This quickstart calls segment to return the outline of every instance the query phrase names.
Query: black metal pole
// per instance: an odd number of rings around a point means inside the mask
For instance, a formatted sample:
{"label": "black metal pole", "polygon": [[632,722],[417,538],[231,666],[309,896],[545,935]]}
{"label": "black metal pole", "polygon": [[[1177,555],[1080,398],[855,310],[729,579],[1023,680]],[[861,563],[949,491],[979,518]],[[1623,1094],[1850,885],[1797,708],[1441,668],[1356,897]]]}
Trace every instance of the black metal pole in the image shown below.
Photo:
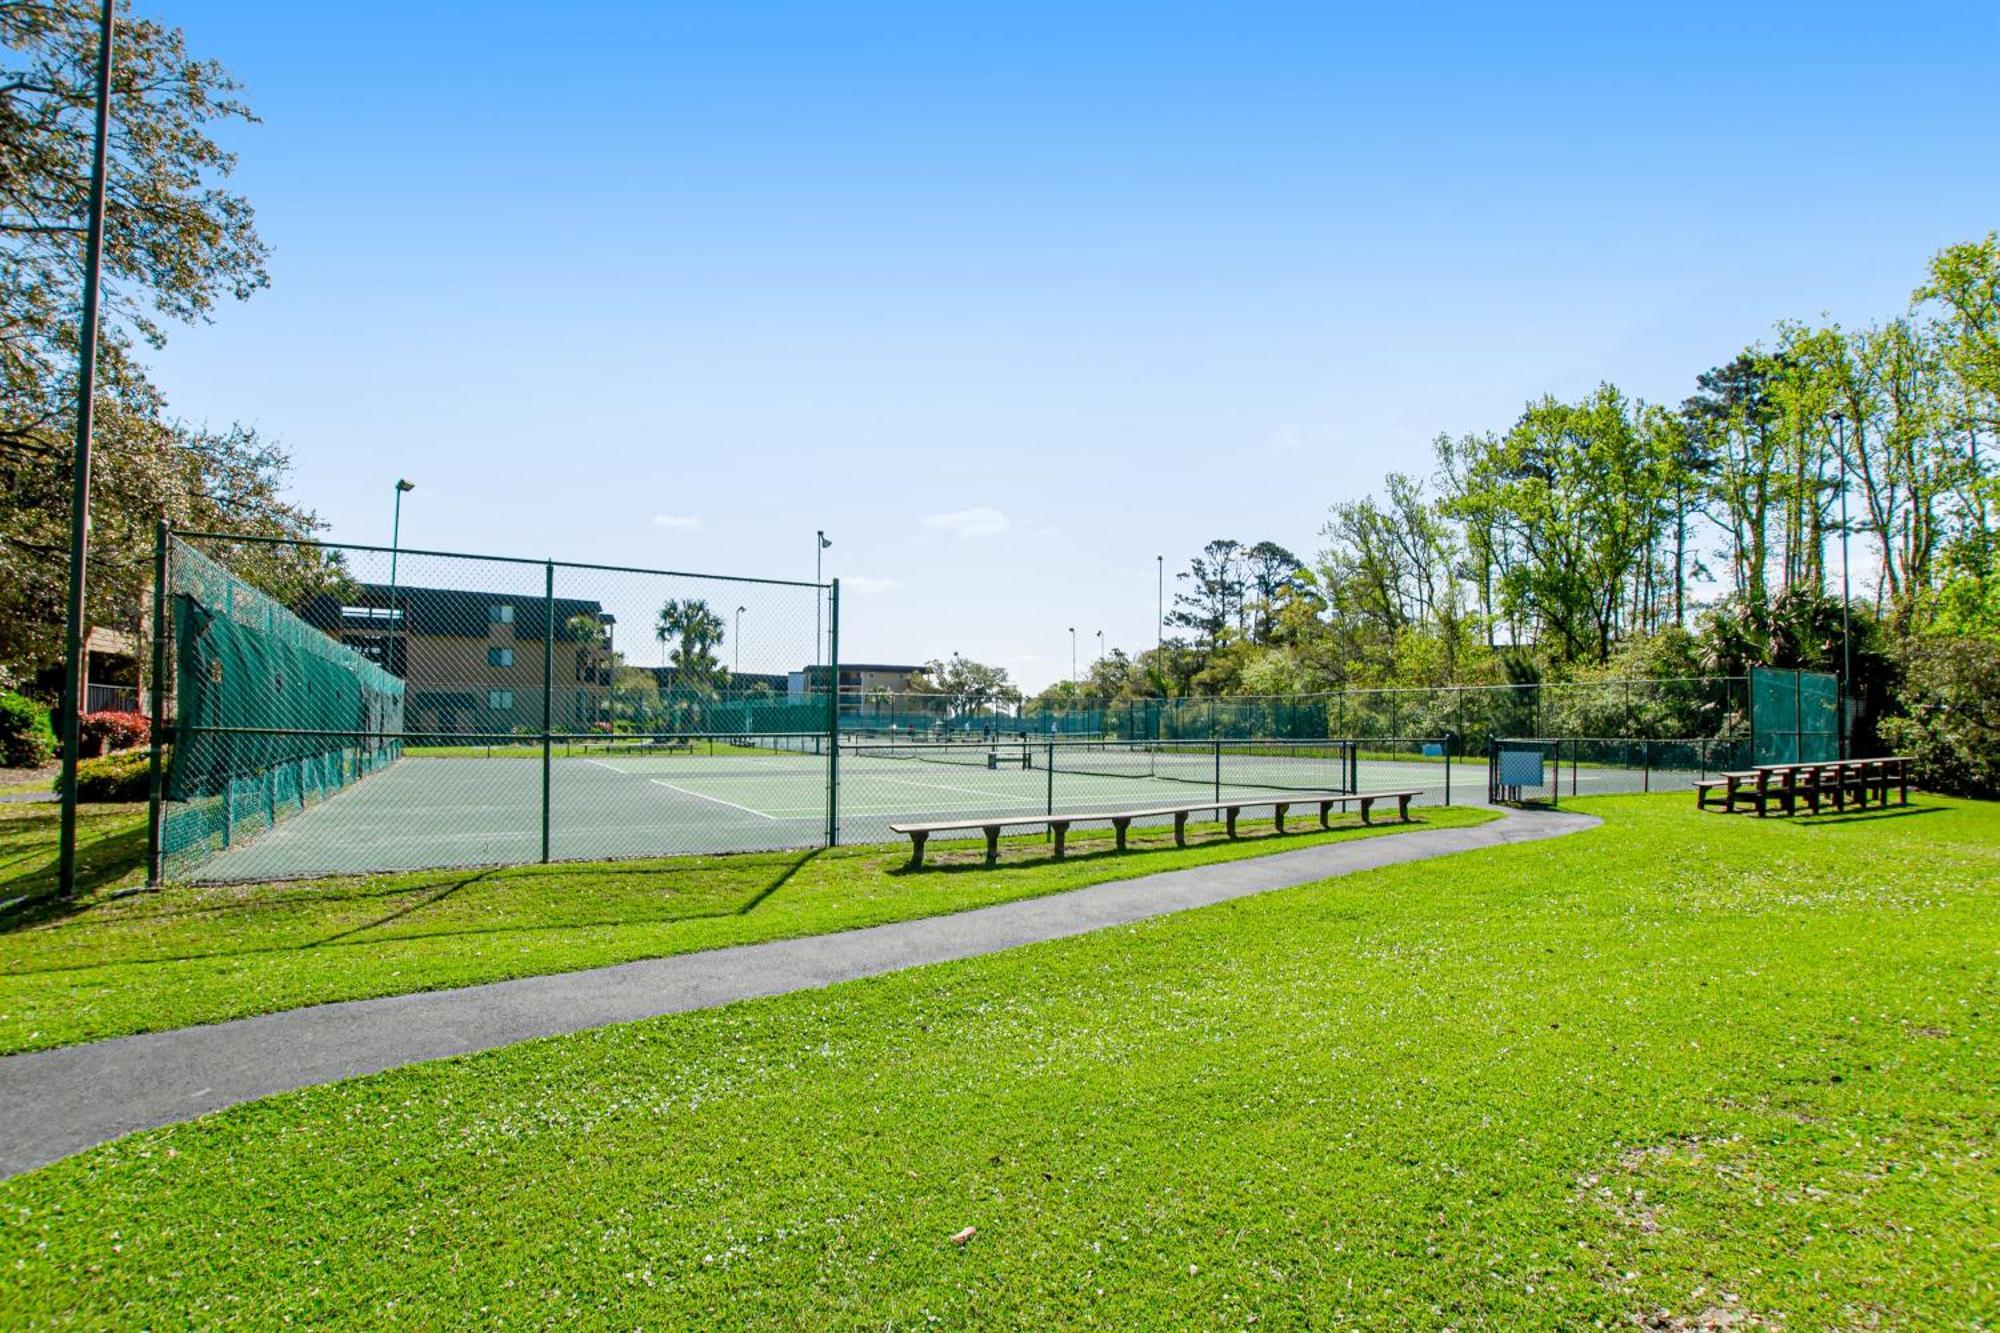
{"label": "black metal pole", "polygon": [[541,820],[541,861],[547,864],[551,859],[552,787],[552,706],[553,650],[555,626],[554,564],[551,560],[545,566],[545,613],[542,704],[542,785]]}
{"label": "black metal pole", "polygon": [[80,708],[85,673],[84,646],[89,519],[89,496],[104,209],[105,203],[111,68],[114,26],[114,0],[103,0],[100,17],[101,36],[96,73],[94,156],[89,196],[80,340],[77,419],[73,458],[69,587],[65,632],[65,675],[61,701],[62,753],[59,846],[59,890],[66,895],[74,892],[76,881],[77,765],[80,738]]}
{"label": "black metal pole", "polygon": [[162,828],[162,767],[164,736],[164,675],[165,671],[167,562],[170,536],[169,524],[162,520],[157,523],[153,595],[151,611],[150,714],[149,744],[147,880],[148,887],[157,887],[161,882]]}
{"label": "black metal pole", "polygon": [[827,609],[828,631],[828,723],[829,739],[826,800],[826,846],[838,846],[839,738],[839,583],[837,578],[829,584]]}
{"label": "black metal pole", "polygon": [[1840,747],[1839,754],[1842,759],[1852,758],[1847,700],[1853,689],[1851,669],[1851,628],[1850,623],[1851,589],[1849,577],[1848,500],[1848,475],[1846,455],[1846,435],[1844,418],[1836,415],[1836,423],[1839,428],[1842,582],[1842,668],[1838,704],[1840,712],[1838,722]]}

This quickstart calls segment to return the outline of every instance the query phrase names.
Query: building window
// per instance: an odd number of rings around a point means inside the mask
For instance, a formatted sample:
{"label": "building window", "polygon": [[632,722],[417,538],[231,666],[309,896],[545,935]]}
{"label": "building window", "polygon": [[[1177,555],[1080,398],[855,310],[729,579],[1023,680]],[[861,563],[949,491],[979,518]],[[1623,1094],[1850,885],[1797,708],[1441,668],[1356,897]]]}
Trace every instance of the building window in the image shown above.
{"label": "building window", "polygon": [[509,602],[489,605],[489,623],[497,625],[509,625],[515,622],[515,606]]}
{"label": "building window", "polygon": [[504,647],[489,647],[487,656],[490,667],[507,668],[514,666],[514,649]]}
{"label": "building window", "polygon": [[495,711],[512,711],[514,704],[514,693],[510,690],[490,690],[488,696],[488,709]]}

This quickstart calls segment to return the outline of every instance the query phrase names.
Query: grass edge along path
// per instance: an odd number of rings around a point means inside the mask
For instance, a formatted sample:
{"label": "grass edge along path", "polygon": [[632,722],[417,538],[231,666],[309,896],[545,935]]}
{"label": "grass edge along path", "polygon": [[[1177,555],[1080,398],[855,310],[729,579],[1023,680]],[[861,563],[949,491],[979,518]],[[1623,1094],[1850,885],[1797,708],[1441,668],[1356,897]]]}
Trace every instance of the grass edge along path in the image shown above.
{"label": "grass edge along path", "polygon": [[534,1039],[779,994],[1019,947],[1380,867],[1578,832],[1596,825],[1589,816],[1520,813],[1483,825],[1410,831],[1394,838],[1354,839],[1267,856],[1192,867],[859,929],[630,962],[616,966],[298,1009],[233,1021],[0,1058],[0,1175],[28,1170],[125,1133],[167,1125],[249,1100],[419,1062],[479,1052]]}
{"label": "grass edge along path", "polygon": [[1994,1149],[2000,807],[1927,799],[1922,812],[1764,822],[1697,814],[1682,797],[1580,801],[1609,822],[1581,836],[1368,873],[986,957],[524,1045],[290,1094],[104,1147],[0,1186],[0,1299],[22,1325],[434,1324],[1099,1326],[1622,1327],[1982,1327],[1999,1301],[2000,1159]]}
{"label": "grass edge along path", "polygon": [[[1468,826],[1494,817],[1485,809],[1418,807],[1411,825],[1336,820],[1334,830],[1273,835],[1268,822],[1243,824],[1244,837],[1232,843],[1209,828],[1183,849],[1173,848],[1170,830],[1133,830],[1133,852],[1114,854],[1109,830],[1073,830],[1070,855],[1056,863],[1035,836],[1004,840],[1002,863],[989,869],[976,850],[947,843],[920,872],[906,872],[907,844],[414,873],[287,885],[183,887],[120,898],[116,856],[103,855],[105,889],[77,903],[45,903],[29,918],[0,916],[0,1055],[219,1021],[310,1005],[479,984],[927,917],[1178,869],[1423,828]],[[98,813],[86,830],[127,857],[144,846],[140,816]],[[0,831],[21,820],[53,821],[53,810],[26,815],[0,806]]]}

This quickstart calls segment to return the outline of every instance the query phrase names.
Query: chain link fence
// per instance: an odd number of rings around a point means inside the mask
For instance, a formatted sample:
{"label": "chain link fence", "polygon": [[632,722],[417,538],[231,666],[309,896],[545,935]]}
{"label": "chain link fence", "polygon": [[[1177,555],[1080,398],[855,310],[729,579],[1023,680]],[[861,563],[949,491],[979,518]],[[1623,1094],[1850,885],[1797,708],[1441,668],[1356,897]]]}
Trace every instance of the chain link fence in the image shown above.
{"label": "chain link fence", "polygon": [[1371,691],[1300,697],[1151,700],[1066,712],[967,707],[865,684],[870,668],[841,666],[838,586],[575,563],[198,533],[162,534],[157,568],[152,710],[156,721],[149,840],[154,879],[267,880],[422,869],[807,847],[889,838],[893,822],[1133,809],[1261,794],[1423,788],[1425,804],[1482,798],[1482,785],[1464,763],[1507,735],[1561,737],[1569,792],[1659,790],[1748,761],[1748,695],[1740,678]]}
{"label": "chain link fence", "polygon": [[[392,870],[811,845],[826,838],[832,817],[830,757],[787,757],[777,812],[730,800],[720,770],[769,760],[768,737],[830,728],[829,659],[838,641],[837,590],[819,585],[559,562],[190,533],[164,539],[155,581],[167,614],[156,649],[158,733],[150,840],[155,878],[267,879]],[[676,781],[676,766],[695,756],[718,763],[698,785]]]}

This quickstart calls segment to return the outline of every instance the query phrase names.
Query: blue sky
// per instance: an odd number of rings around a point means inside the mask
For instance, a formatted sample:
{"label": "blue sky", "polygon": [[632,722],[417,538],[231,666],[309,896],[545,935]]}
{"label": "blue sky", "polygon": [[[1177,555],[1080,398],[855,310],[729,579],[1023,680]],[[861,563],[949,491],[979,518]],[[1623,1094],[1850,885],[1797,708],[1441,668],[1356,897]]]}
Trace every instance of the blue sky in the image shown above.
{"label": "blue sky", "polygon": [[1068,625],[1130,649],[1153,640],[1155,554],[1175,568],[1211,537],[1270,538],[1309,554],[1328,505],[1373,490],[1388,469],[1426,471],[1434,435],[1507,426],[1527,398],[1614,382],[1639,397],[1678,402],[1695,376],[1789,317],[1862,323],[1898,312],[1932,251],[2000,226],[1992,54],[2000,45],[2000,5],[1475,6],[1193,5],[294,5],[140,0],[239,76],[263,123],[228,134],[272,254],[272,289],[175,338],[154,364],[176,410],[192,420],[251,423],[293,452],[298,493],[344,540],[386,541],[394,478],[411,476],[403,539],[412,545],[784,577],[811,577],[813,530],[826,528],[846,595],[844,657],[912,661],[963,650],[1039,687],[1069,670]]}

